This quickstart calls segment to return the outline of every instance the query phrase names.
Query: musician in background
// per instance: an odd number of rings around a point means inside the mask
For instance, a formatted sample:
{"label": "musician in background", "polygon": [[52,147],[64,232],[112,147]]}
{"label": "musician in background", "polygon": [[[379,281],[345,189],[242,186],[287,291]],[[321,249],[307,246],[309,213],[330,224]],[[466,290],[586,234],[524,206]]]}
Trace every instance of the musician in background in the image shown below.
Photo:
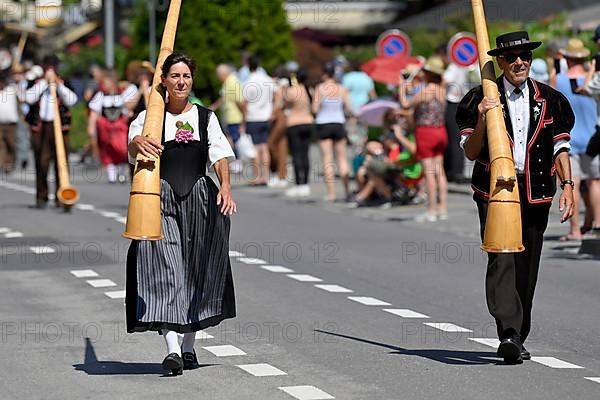
{"label": "musician in background", "polygon": [[[203,107],[191,104],[189,97],[192,87],[195,68],[194,61],[182,54],[174,53],[167,57],[162,67],[162,84],[167,94],[167,99],[162,140],[142,135],[146,111],[142,111],[129,128],[129,162],[134,163],[138,153],[150,158],[160,158],[161,221],[164,239],[156,241],[133,241],[128,253],[126,298],[127,332],[158,331],[164,335],[168,353],[162,364],[164,369],[169,370],[175,375],[181,374],[183,370],[197,368],[198,364],[194,348],[195,332],[219,324],[222,320],[235,317],[235,300],[229,253],[230,215],[236,211],[236,205],[232,198],[229,177],[229,160],[234,159],[234,153],[214,113]],[[220,182],[220,189],[206,174],[207,163],[213,166]],[[178,333],[183,334],[182,346],[178,341]]]}
{"label": "musician in background", "polygon": [[0,173],[12,173],[15,169],[17,138],[17,128],[19,120],[19,100],[18,96],[19,90],[16,84],[10,81],[9,70],[4,71],[0,71]]}
{"label": "musician in background", "polygon": [[573,185],[568,151],[570,132],[574,125],[574,114],[565,96],[548,86],[529,78],[533,50],[542,44],[530,41],[527,32],[514,32],[498,36],[496,40],[496,48],[487,53],[495,57],[504,74],[497,79],[500,101],[484,98],[482,86],[472,89],[461,101],[456,116],[461,134],[461,144],[469,160],[476,160],[472,178],[472,185],[480,219],[480,232],[483,240],[488,205],[490,181],[490,164],[485,121],[487,111],[498,106],[502,108],[508,135],[512,144],[521,205],[522,237],[525,251],[518,253],[489,253],[486,280],[486,293],[488,309],[496,321],[500,343],[498,354],[507,364],[517,364],[531,357],[523,345],[530,331],[532,303],[537,279],[544,234],[547,227],[550,208],[556,189],[555,171],[560,179],[562,191],[559,202],[559,208],[562,213],[561,222],[567,221],[573,214]]}
{"label": "musician in background", "polygon": [[[64,81],[57,75],[59,60],[54,54],[45,57],[43,61],[44,77],[40,79],[29,89],[25,93],[25,101],[31,106],[26,118],[31,128],[31,142],[34,153],[36,172],[36,203],[35,207],[41,209],[46,208],[48,200],[48,182],[47,177],[50,161],[56,160],[56,152],[53,121],[55,117],[54,106],[51,101],[49,82],[56,82],[60,116],[62,125],[66,159],[68,164],[68,132],[70,128],[70,108],[78,101],[75,93],[65,85]],[[56,190],[58,190],[58,167],[55,161],[55,174]],[[60,206],[58,198],[56,198],[56,207]]]}

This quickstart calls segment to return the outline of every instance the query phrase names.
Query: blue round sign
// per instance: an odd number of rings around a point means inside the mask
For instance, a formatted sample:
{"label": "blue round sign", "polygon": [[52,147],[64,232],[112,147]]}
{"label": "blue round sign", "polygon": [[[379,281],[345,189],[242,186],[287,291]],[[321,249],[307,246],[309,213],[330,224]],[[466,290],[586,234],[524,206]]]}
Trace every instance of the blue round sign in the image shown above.
{"label": "blue round sign", "polygon": [[450,58],[454,63],[462,67],[469,67],[478,61],[478,52],[476,38],[473,34],[466,32],[460,32],[452,37],[449,41],[447,51]]}
{"label": "blue round sign", "polygon": [[410,55],[412,45],[409,37],[404,32],[394,29],[383,32],[379,37],[376,44],[376,52],[379,57],[386,57],[402,55]]}

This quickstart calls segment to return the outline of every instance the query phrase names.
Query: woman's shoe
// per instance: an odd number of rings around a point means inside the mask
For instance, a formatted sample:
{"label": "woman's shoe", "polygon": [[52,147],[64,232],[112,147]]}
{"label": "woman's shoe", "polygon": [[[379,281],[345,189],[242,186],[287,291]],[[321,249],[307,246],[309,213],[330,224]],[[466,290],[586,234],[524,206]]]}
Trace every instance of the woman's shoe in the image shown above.
{"label": "woman's shoe", "polygon": [[162,363],[163,369],[171,371],[174,376],[183,374],[184,363],[181,357],[176,353],[171,353],[166,356]]}
{"label": "woman's shoe", "polygon": [[195,351],[193,352],[184,352],[182,353],[183,365],[183,369],[185,370],[189,370],[199,368],[199,365]]}

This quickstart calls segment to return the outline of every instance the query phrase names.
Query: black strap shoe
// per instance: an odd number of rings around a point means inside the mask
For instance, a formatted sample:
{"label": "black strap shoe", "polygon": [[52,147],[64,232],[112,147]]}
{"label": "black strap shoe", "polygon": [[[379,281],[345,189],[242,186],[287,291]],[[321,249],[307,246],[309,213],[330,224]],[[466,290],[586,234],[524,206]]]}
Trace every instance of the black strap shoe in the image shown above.
{"label": "black strap shoe", "polygon": [[176,353],[171,353],[166,356],[162,363],[163,369],[170,371],[174,376],[182,374],[184,365],[182,358]]}
{"label": "black strap shoe", "polygon": [[498,348],[497,355],[503,358],[505,363],[511,365],[520,364],[524,361],[521,354],[522,350],[522,346],[518,337],[519,336],[512,336],[514,337],[502,339],[500,344]]}
{"label": "black strap shoe", "polygon": [[185,370],[189,370],[199,368],[199,365],[195,351],[193,352],[186,352],[182,353],[183,365],[183,369]]}
{"label": "black strap shoe", "polygon": [[521,356],[523,360],[531,360],[531,353],[523,346],[522,345]]}

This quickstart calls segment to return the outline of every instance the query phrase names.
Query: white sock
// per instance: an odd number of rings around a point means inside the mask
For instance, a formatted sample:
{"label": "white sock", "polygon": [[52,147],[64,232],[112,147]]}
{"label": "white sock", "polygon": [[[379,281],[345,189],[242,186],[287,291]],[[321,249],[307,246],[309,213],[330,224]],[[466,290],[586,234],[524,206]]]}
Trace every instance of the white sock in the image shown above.
{"label": "white sock", "polygon": [[175,331],[171,331],[164,329],[162,329],[162,333],[165,339],[167,347],[167,350],[168,354],[175,353],[181,356],[181,349],[179,344],[178,337],[177,333]]}
{"label": "white sock", "polygon": [[115,182],[117,178],[117,169],[115,165],[114,164],[110,164],[106,166],[107,170],[108,180],[110,182]]}
{"label": "white sock", "polygon": [[184,334],[182,344],[182,352],[188,352],[193,353],[194,351],[195,336],[195,332],[191,332],[193,333],[188,333]]}

